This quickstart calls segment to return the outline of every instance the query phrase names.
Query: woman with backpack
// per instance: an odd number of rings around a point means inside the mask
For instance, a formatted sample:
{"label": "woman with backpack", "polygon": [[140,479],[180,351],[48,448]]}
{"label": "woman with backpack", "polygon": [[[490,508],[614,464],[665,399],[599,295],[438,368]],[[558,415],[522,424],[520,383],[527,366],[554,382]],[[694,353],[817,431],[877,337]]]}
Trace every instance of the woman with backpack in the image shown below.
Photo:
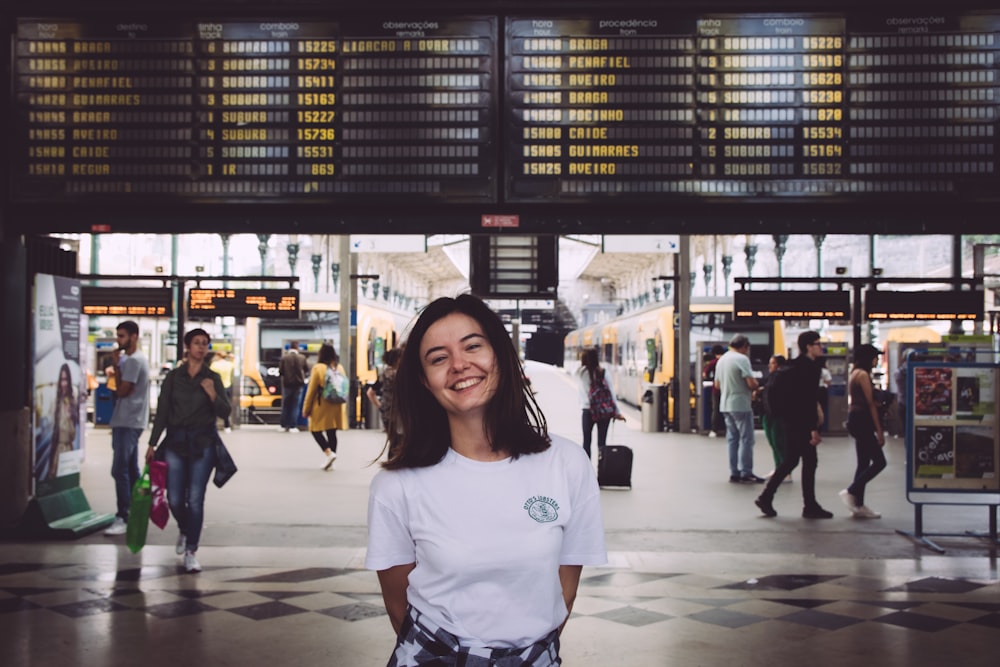
{"label": "woman with backpack", "polygon": [[342,383],[345,371],[339,365],[339,356],[331,344],[323,343],[318,354],[318,361],[312,368],[305,399],[303,403],[302,415],[309,419],[309,430],[319,446],[327,457],[323,470],[330,471],[337,456],[337,429],[344,429],[347,423],[345,395],[342,387],[337,390],[341,393],[339,402],[334,402],[325,397],[324,387],[328,377],[328,369],[333,370],[332,377],[339,378]]}
{"label": "woman with backpack", "polygon": [[621,414],[616,400],[613,386],[599,362],[598,349],[591,347],[583,350],[581,354],[581,366],[576,372],[578,383],[578,394],[582,411],[583,447],[588,457],[591,457],[591,442],[593,427],[597,424],[598,438],[598,452],[600,453],[606,445],[607,433],[612,419],[625,421],[625,417]]}

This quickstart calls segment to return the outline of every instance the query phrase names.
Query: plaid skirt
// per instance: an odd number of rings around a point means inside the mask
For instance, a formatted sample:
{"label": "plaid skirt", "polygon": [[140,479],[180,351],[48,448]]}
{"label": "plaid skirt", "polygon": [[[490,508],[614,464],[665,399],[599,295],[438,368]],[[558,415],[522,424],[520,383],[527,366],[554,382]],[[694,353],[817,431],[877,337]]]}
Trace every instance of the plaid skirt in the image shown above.
{"label": "plaid skirt", "polygon": [[407,615],[404,619],[394,652],[386,667],[555,667],[560,666],[558,628],[540,640],[524,648],[495,648],[462,646],[454,635],[438,627],[412,606],[408,606]]}

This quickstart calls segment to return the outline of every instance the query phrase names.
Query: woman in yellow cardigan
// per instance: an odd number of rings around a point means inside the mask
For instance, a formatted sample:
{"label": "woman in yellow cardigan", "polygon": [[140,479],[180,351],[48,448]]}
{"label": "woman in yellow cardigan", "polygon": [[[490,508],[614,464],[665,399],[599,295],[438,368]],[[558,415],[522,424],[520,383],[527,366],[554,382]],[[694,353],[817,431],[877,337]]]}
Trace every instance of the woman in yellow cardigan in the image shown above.
{"label": "woman in yellow cardigan", "polygon": [[313,365],[303,406],[302,415],[309,419],[309,430],[327,458],[322,470],[330,471],[337,456],[337,429],[345,429],[347,422],[346,403],[333,403],[323,399],[323,391],[328,367],[334,369],[344,378],[344,370],[339,364],[339,357],[332,345],[325,343],[320,347],[317,363]]}

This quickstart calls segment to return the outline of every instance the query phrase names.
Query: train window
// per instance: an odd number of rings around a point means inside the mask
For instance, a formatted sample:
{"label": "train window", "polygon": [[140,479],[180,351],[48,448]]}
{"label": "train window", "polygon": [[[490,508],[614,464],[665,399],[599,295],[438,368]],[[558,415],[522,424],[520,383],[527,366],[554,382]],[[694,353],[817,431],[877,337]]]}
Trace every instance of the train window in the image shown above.
{"label": "train window", "polygon": [[609,344],[604,345],[603,354],[604,359],[603,359],[606,363],[610,363],[614,364],[614,345],[609,343]]}

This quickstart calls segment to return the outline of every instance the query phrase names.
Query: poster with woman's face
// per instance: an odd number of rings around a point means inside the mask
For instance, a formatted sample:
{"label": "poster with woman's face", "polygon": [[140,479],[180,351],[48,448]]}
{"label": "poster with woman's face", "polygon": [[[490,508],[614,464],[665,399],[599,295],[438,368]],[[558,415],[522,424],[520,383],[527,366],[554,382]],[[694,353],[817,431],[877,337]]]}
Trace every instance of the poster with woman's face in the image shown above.
{"label": "poster with woman's face", "polygon": [[81,420],[81,403],[85,394],[85,381],[80,364],[80,323],[81,301],[79,280],[41,274],[35,277],[34,317],[34,395],[32,424],[34,444],[33,475],[36,495],[46,495],[56,478],[79,472],[82,453],[84,424]]}

